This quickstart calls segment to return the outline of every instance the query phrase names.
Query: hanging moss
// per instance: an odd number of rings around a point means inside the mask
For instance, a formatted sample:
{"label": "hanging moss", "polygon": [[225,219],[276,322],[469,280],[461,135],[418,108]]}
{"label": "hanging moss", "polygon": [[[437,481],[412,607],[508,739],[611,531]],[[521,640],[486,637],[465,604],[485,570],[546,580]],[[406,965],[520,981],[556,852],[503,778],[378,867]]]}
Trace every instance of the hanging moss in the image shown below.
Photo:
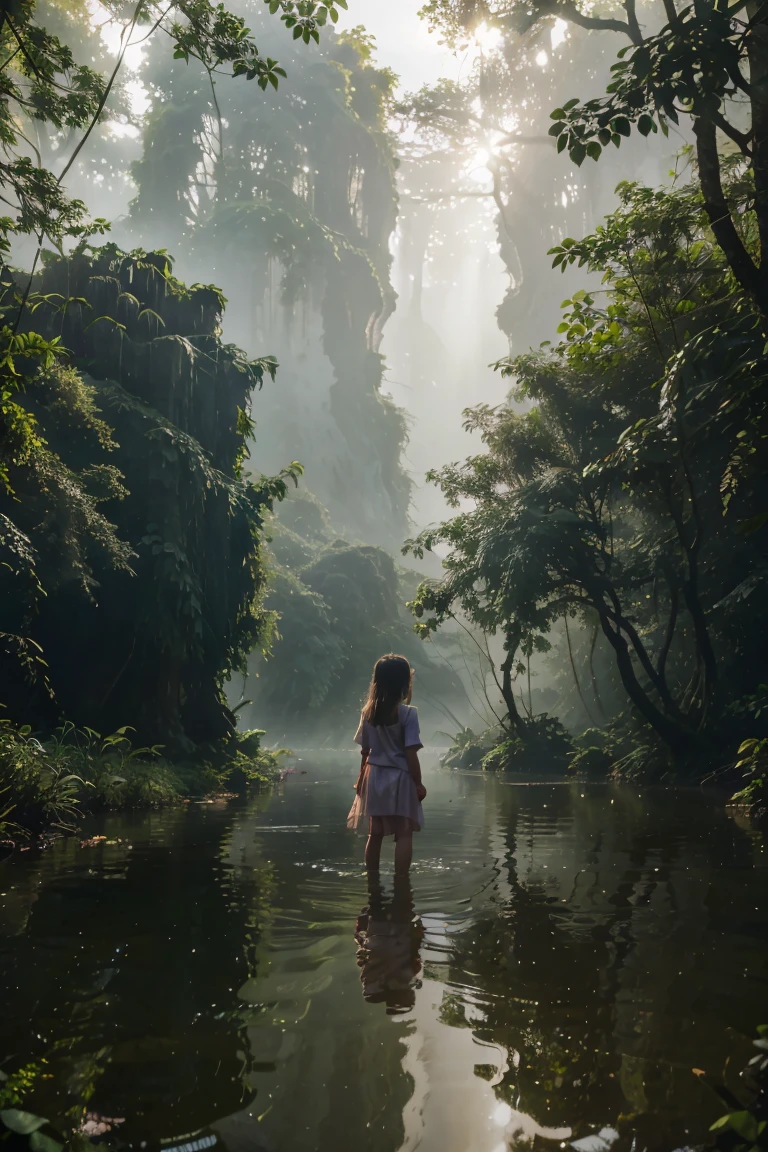
{"label": "hanging moss", "polygon": [[[22,466],[12,485],[23,497],[17,506],[0,507],[26,542],[32,565],[25,581],[22,563],[2,571],[3,627],[40,648],[46,662],[45,675],[12,676],[14,653],[6,652],[6,702],[13,718],[39,726],[50,725],[60,716],[105,733],[132,724],[141,739],[181,750],[226,736],[234,726],[220,689],[229,670],[243,665],[265,622],[258,598],[263,582],[259,540],[263,510],[284,491],[285,477],[253,484],[239,475],[249,423],[242,418],[251,393],[276,366],[271,360],[249,361],[234,347],[222,345],[219,329],[224,300],[215,288],[197,285],[188,289],[173,277],[166,253],[125,253],[110,245],[66,259],[49,256],[35,286],[46,298],[29,322],[49,339],[59,335],[72,364],[30,379],[24,404],[42,432],[51,480],[36,500]],[[48,595],[35,597],[29,586],[37,570]]]}

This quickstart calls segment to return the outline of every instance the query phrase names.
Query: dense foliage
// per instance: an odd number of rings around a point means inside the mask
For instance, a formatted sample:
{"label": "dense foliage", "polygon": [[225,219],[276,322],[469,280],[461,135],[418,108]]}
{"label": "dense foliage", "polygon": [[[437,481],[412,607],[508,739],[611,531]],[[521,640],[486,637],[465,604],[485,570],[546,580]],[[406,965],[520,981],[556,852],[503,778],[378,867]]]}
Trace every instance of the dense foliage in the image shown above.
{"label": "dense foliage", "polygon": [[[710,229],[702,196],[696,183],[658,192],[629,183],[619,188],[621,206],[593,235],[579,242],[567,240],[555,251],[555,261],[574,260],[604,274],[605,300],[582,292],[565,302],[560,344],[498,365],[516,381],[512,399],[523,404],[468,410],[468,426],[480,431],[488,452],[433,474],[450,503],[463,511],[437,529],[424,532],[412,546],[418,552],[442,542],[450,547],[442,582],[423,584],[413,606],[426,634],[459,608],[480,628],[503,636],[502,692],[512,726],[522,727],[511,685],[533,651],[545,649],[554,624],[570,616],[600,631],[631,705],[675,759],[695,764],[697,771],[714,766],[747,719],[741,711],[735,730],[731,718],[741,699],[756,691],[762,674],[763,603],[759,591],[765,570],[764,511],[766,506],[764,442],[763,345],[758,315],[733,277]],[[746,179],[736,167],[729,185],[738,196]]]}
{"label": "dense foliage", "polygon": [[[88,239],[108,227],[66,192],[66,177],[105,111],[134,32],[171,38],[178,61],[198,61],[211,79],[223,74],[255,80],[262,93],[286,74],[273,57],[262,55],[242,18],[202,0],[162,6],[139,0],[121,29],[119,48],[109,77],[78,63],[69,47],[39,23],[36,5],[25,1],[2,8],[0,128],[2,197],[13,213],[0,219],[0,256],[5,260],[28,239],[35,246],[29,274],[0,264],[0,542],[2,703],[11,719],[49,730],[62,716],[105,733],[129,722],[145,738],[177,751],[231,735],[234,723],[221,694],[224,677],[244,663],[263,625],[258,599],[264,579],[258,549],[262,512],[300,472],[295,464],[269,482],[243,476],[252,424],[247,414],[251,392],[277,367],[273,358],[250,360],[220,337],[222,294],[199,284],[188,290],[172,276],[166,253],[122,252],[114,244],[93,250]],[[336,5],[284,0],[268,5],[298,40],[317,42],[321,25],[339,18]],[[45,164],[60,149],[70,154],[55,170]],[[119,22],[123,10],[106,8],[105,16]]]}
{"label": "dense foliage", "polygon": [[[272,360],[250,362],[218,336],[222,302],[217,291],[196,285],[190,291],[173,278],[164,254],[126,254],[108,245],[93,254],[47,260],[35,288],[40,302],[31,320],[45,340],[63,339],[74,362],[89,368],[87,376],[59,363],[31,378],[16,402],[37,430],[38,445],[8,472],[14,497],[5,496],[3,512],[17,533],[6,535],[1,627],[7,638],[4,701],[14,717],[40,727],[55,721],[61,710],[73,721],[106,733],[129,721],[144,739],[176,746],[222,738],[231,728],[219,691],[229,669],[243,664],[258,636],[261,619],[256,601],[263,582],[258,543],[262,509],[284,491],[285,477],[256,484],[240,476],[249,426],[243,417],[251,391],[276,369]],[[19,654],[27,657],[28,676],[13,676],[12,667]],[[34,656],[40,652],[45,663],[35,677]]]}

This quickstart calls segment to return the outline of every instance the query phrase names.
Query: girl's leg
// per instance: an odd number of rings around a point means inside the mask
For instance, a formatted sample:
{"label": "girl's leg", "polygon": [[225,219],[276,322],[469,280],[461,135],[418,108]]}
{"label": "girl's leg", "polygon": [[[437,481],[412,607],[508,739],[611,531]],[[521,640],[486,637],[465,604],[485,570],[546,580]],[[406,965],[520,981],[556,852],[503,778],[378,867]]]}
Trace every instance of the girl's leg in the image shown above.
{"label": "girl's leg", "polygon": [[380,864],[380,858],[383,836],[379,834],[369,833],[366,845],[364,858],[366,867],[370,871],[378,871]]}
{"label": "girl's leg", "polygon": [[395,843],[395,871],[396,875],[404,875],[408,873],[412,858],[412,833],[408,832],[397,836]]}

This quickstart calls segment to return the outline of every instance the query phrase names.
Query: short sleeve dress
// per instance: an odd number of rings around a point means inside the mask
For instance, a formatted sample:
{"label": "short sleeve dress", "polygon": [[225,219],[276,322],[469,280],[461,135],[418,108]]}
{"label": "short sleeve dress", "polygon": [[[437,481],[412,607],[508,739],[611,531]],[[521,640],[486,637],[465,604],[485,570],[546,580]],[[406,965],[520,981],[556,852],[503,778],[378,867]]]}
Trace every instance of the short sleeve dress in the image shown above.
{"label": "short sleeve dress", "polygon": [[370,725],[362,716],[354,740],[362,747],[370,749],[360,788],[347,818],[348,827],[356,829],[362,819],[369,818],[369,832],[375,835],[398,835],[421,830],[424,822],[422,806],[418,798],[414,781],[408,770],[405,754],[406,747],[423,748],[420,738],[417,709],[400,703],[396,722],[390,725]]}

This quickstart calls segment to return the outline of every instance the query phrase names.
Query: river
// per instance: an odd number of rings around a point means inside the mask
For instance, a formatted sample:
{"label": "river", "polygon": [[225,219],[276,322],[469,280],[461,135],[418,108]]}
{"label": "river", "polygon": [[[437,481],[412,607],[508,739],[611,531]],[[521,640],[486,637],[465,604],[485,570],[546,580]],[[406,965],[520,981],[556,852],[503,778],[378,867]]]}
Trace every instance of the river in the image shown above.
{"label": "river", "polygon": [[32,1064],[24,1107],[109,1148],[216,1149],[229,1152],[499,1152],[522,1147],[669,1151],[703,1141],[709,1125],[723,1110],[709,1084],[725,1082],[735,1089],[756,1025],[768,1020],[768,905],[763,837],[725,814],[722,799],[696,791],[571,783],[528,783],[446,769],[425,753],[426,827],[416,838],[411,881],[394,886],[388,844],[380,883],[369,884],[361,868],[362,838],[343,827],[358,763],[353,754],[304,753],[276,792],[250,799],[107,817],[87,827],[89,846],[72,837],[41,853],[18,853],[0,869],[0,987],[5,1008],[0,1066],[7,1072]]}

